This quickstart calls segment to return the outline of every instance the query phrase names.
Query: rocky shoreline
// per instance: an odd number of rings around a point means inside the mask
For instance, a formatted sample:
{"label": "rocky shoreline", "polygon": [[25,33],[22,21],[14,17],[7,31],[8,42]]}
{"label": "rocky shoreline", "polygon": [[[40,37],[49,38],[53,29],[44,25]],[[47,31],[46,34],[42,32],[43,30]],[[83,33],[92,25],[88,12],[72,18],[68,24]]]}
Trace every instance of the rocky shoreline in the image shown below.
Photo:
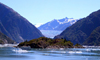
{"label": "rocky shoreline", "polygon": [[49,46],[45,48],[50,49],[55,49],[66,48],[85,48],[82,46],[72,46],[74,47],[66,46]]}
{"label": "rocky shoreline", "polygon": [[[62,49],[71,48],[85,48],[82,46],[72,46],[74,47],[66,46],[49,46],[45,48],[41,48],[44,49],[59,49],[64,48]],[[20,48],[24,50],[30,50],[33,49],[29,46],[24,46],[18,47],[17,45],[17,48]]]}

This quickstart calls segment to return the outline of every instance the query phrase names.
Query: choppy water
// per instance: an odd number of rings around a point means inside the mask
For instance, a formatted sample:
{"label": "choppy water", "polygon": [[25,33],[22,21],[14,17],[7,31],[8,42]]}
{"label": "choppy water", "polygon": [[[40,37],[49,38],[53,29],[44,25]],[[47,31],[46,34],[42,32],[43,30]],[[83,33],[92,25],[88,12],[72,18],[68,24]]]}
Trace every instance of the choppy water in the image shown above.
{"label": "choppy water", "polygon": [[27,50],[23,50],[19,48],[9,47],[0,47],[0,60],[100,60],[100,47],[92,48],[87,47],[89,48],[77,48],[63,49],[64,48],[58,49],[35,49]]}

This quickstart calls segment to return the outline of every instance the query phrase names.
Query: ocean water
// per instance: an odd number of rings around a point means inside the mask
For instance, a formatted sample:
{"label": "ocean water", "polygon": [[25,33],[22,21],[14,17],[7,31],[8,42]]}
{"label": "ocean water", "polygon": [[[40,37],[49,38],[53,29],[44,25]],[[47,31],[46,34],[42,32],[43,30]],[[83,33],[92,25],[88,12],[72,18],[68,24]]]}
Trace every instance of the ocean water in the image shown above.
{"label": "ocean water", "polygon": [[40,30],[44,36],[49,38],[53,38],[57,35],[59,35],[62,31],[50,30]]}
{"label": "ocean water", "polygon": [[100,60],[100,47],[94,47],[90,48],[92,47],[82,48],[72,48],[62,49],[64,48],[56,49],[35,49],[27,50],[23,50],[19,48],[11,47],[0,47],[0,60]]}

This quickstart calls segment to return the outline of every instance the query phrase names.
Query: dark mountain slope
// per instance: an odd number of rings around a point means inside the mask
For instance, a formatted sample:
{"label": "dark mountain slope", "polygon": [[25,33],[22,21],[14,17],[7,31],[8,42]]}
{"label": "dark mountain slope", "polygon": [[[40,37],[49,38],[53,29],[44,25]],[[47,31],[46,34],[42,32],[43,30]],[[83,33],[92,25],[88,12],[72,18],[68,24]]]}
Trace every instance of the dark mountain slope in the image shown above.
{"label": "dark mountain slope", "polygon": [[43,36],[39,30],[33,25],[29,22],[28,21],[28,20],[19,15],[19,14],[12,9],[5,5],[1,3],[0,4],[0,31],[9,37],[17,42],[21,42],[27,39],[28,40],[35,39],[33,38],[38,38],[42,36]]}
{"label": "dark mountain slope", "polygon": [[99,26],[100,26],[100,10],[97,11],[92,13],[88,16],[87,17],[80,20],[76,22],[76,23],[69,27],[64,30],[60,35],[55,37],[56,38],[65,38],[72,41],[74,44],[78,43],[82,44],[90,35],[93,30]]}
{"label": "dark mountain slope", "polygon": [[9,44],[16,43],[8,37],[2,33],[0,31],[0,44],[3,44],[8,43],[6,44],[11,43]]}
{"label": "dark mountain slope", "polygon": [[98,27],[94,30],[93,31],[89,37],[88,37],[84,43],[86,45],[91,45],[100,46],[100,26]]}

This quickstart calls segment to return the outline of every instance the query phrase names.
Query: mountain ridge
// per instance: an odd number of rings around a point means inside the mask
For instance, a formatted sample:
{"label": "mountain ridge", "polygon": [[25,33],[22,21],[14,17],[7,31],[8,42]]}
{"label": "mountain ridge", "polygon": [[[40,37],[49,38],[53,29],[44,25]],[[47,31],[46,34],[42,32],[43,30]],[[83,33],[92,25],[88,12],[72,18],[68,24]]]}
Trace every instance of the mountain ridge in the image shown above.
{"label": "mountain ridge", "polygon": [[[93,30],[99,26],[100,26],[100,10],[93,12],[88,16],[82,19],[77,21],[76,23],[69,27],[64,30],[60,35],[54,37],[57,38],[66,38],[67,40],[71,40],[74,44],[79,43],[79,44],[83,44],[83,42],[85,42],[88,37],[89,37]],[[87,43],[87,45],[88,45],[88,44]]]}
{"label": "mountain ridge", "polygon": [[66,18],[68,17],[60,19],[55,19],[51,21],[41,25],[41,26],[37,28],[40,30],[62,30],[60,31],[66,30],[64,29],[70,26],[76,22],[76,21],[80,19]]}
{"label": "mountain ridge", "polygon": [[20,14],[16,12],[11,8],[1,3],[0,4],[0,31],[9,37],[13,40],[14,40],[19,43],[19,42],[23,42],[25,40],[32,40],[30,39],[38,38],[43,36],[41,32],[33,25],[25,18],[20,15]]}

